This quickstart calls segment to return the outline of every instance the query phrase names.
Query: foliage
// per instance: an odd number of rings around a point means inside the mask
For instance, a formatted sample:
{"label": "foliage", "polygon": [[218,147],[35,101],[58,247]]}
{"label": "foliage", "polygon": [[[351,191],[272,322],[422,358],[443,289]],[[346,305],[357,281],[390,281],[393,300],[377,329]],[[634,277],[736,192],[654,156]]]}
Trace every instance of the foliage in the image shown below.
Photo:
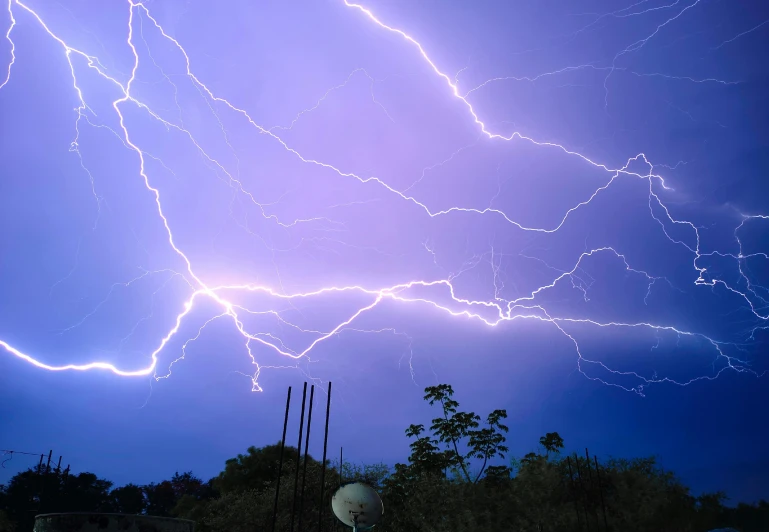
{"label": "foliage", "polygon": [[0,510],[0,532],[14,532],[15,528],[15,524],[11,521],[7,514],[4,510]]}
{"label": "foliage", "polygon": [[112,503],[111,505],[118,513],[137,514],[143,513],[146,507],[145,495],[143,488],[137,485],[130,483],[126,485],[115,489],[111,491],[110,496]]}
{"label": "foliage", "polygon": [[[452,398],[454,394],[453,388],[446,383],[426,388],[424,398],[431,406],[439,402],[443,415],[432,420],[431,430],[432,436],[420,436],[424,431],[424,425],[411,425],[406,432],[406,436],[418,438],[411,445],[412,453],[409,460],[414,467],[429,474],[450,468],[460,473],[467,482],[479,482],[489,460],[497,456],[503,457],[508,448],[504,444],[505,438],[503,434],[508,432],[508,427],[500,422],[508,416],[505,410],[496,410],[488,415],[484,427],[479,429],[481,417],[472,412],[458,412],[459,403]],[[469,472],[470,459],[482,459],[483,463],[473,481]],[[440,443],[448,445],[448,449],[442,451],[438,448]],[[464,444],[465,452],[459,451],[464,439]]]}
{"label": "foliage", "polygon": [[[538,440],[542,451],[511,459],[509,466],[499,463],[507,455],[505,410],[494,410],[482,421],[476,413],[460,411],[451,386],[444,384],[426,388],[424,399],[440,411],[429,427],[414,423],[407,428],[411,452],[406,463],[390,468],[382,464],[368,465],[344,464],[341,474],[338,465],[326,463],[325,490],[321,495],[320,474],[323,464],[311,457],[297,461],[297,448],[286,447],[281,475],[276,530],[309,529],[316,529],[320,518],[326,531],[338,529],[330,508],[332,494],[342,481],[363,481],[379,491],[385,504],[385,514],[377,529],[386,532],[419,530],[429,532],[462,532],[482,529],[524,532],[571,532],[575,530],[611,530],[627,532],[699,532],[728,527],[744,532],[769,530],[769,502],[727,508],[722,492],[694,497],[674,474],[661,468],[653,458],[612,459],[600,464],[575,455],[564,456],[565,442],[557,432],[547,433]],[[36,469],[19,473],[5,486],[0,486],[0,532],[31,532],[35,513],[65,511],[99,511],[184,517],[196,521],[200,532],[243,532],[271,527],[280,458],[280,444],[252,448],[225,463],[223,472],[205,483],[190,472],[175,473],[171,479],[142,486],[131,484],[113,489],[111,483],[90,473],[65,476]],[[297,467],[299,471],[296,503],[294,496]]]}
{"label": "foliage", "polygon": [[[250,489],[257,490],[263,489],[265,485],[273,483],[277,477],[281,450],[281,445],[279,443],[259,448],[249,447],[246,454],[240,454],[236,457],[226,461],[224,470],[214,479],[213,483],[222,494]],[[284,450],[284,469],[289,464],[293,464],[297,459],[298,451],[296,447],[286,446]],[[313,463],[316,460],[309,458]]]}

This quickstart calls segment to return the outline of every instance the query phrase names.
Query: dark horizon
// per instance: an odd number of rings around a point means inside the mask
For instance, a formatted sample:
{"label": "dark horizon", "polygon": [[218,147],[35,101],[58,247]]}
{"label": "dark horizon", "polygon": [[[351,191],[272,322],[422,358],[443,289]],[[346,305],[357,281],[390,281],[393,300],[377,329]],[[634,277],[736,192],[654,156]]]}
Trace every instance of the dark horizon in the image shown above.
{"label": "dark horizon", "polygon": [[[641,458],[601,461],[586,448],[583,456],[567,453],[561,436],[554,431],[539,438],[538,449],[519,458],[506,455],[507,411],[499,410],[489,413],[484,426],[492,431],[474,442],[486,429],[475,431],[467,420],[483,419],[465,411],[458,402],[450,403],[454,391],[447,383],[425,389],[424,399],[444,414],[429,427],[412,425],[407,432],[411,451],[407,464],[398,464],[394,469],[380,464],[353,464],[340,460],[319,461],[301,450],[311,431],[311,415],[299,427],[298,448],[290,445],[285,423],[282,441],[258,448],[253,447],[229,460],[219,475],[207,481],[188,471],[145,485],[117,486],[90,473],[77,473],[48,462],[14,476],[8,486],[0,485],[0,530],[28,530],[44,516],[81,514],[171,518],[191,520],[210,532],[263,526],[269,520],[281,530],[293,530],[295,517],[314,527],[316,514],[318,527],[339,525],[325,508],[341,487],[359,481],[373,488],[379,502],[389,508],[379,524],[386,530],[410,530],[437,512],[444,514],[441,530],[456,530],[470,521],[489,524],[489,519],[513,528],[537,523],[537,529],[572,530],[593,521],[597,530],[647,530],[694,531],[719,529],[759,532],[769,523],[769,502],[729,504],[723,492],[696,494],[652,460]],[[428,433],[434,444],[416,441]],[[419,496],[424,489],[436,491],[425,499]],[[484,508],[478,510],[473,500],[485,500]],[[498,467],[505,462],[493,458],[509,458],[509,466]],[[305,411],[304,393],[300,411]]]}
{"label": "dark horizon", "polygon": [[[117,484],[153,482],[190,469],[208,479],[237,453],[275,441],[281,432],[286,387],[314,382],[319,405],[327,382],[335,383],[329,445],[356,463],[402,463],[410,453],[404,429],[433,418],[421,395],[430,384],[451,383],[462,406],[475,412],[507,409],[511,455],[522,457],[548,432],[559,432],[570,450],[588,449],[600,458],[656,456],[697,493],[724,489],[734,502],[769,499],[769,462],[765,405],[769,404],[769,66],[769,3],[690,0],[539,2],[421,0],[412,2],[327,0],[293,6],[232,0],[211,4],[11,0],[0,11],[0,428],[0,448],[62,455],[75,471],[90,471]],[[33,464],[17,455],[0,470],[0,483]],[[321,455],[314,431],[309,454]],[[292,408],[289,427],[298,426],[298,408]]]}

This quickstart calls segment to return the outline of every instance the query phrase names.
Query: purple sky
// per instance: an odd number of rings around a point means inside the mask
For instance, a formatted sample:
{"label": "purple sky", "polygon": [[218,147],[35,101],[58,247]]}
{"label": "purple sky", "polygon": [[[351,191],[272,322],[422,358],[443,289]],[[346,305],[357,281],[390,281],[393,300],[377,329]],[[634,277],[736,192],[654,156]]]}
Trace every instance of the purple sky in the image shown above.
{"label": "purple sky", "polygon": [[[75,470],[89,470],[119,483],[155,481],[185,469],[207,478],[245,448],[278,440],[286,386],[334,381],[330,446],[354,461],[403,461],[408,454],[407,425],[432,419],[420,396],[425,385],[452,383],[462,406],[480,412],[507,407],[514,455],[531,451],[542,433],[558,430],[569,448],[616,456],[657,455],[698,490],[725,489],[736,499],[769,497],[769,457],[751,442],[769,438],[765,417],[769,311],[769,158],[768,6],[711,0],[579,1],[372,1],[357,7],[342,0],[315,2],[124,2],[11,0],[0,14],[0,94],[0,448],[39,453],[51,449]],[[0,470],[0,483],[35,461],[17,455]]]}

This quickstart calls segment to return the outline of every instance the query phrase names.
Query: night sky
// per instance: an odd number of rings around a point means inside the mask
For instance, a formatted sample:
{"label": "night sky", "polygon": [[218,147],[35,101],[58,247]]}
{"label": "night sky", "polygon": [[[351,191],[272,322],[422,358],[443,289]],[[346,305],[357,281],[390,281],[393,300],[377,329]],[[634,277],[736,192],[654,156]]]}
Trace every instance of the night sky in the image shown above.
{"label": "night sky", "polygon": [[[290,432],[295,435],[302,381],[333,387],[329,448],[355,462],[403,462],[409,453],[405,427],[434,417],[422,398],[424,386],[450,382],[462,407],[481,413],[507,408],[512,454],[529,453],[545,432],[558,431],[570,449],[606,457],[656,455],[697,491],[723,489],[735,500],[769,498],[767,439],[769,320],[769,3],[708,0],[541,0],[367,0],[362,7],[343,1],[184,1],[10,0],[0,16],[0,448],[58,455],[76,471],[91,471],[118,484],[155,482],[187,469],[207,479],[239,452],[279,440],[287,385],[295,389]],[[37,460],[16,454],[0,469],[0,483]],[[315,424],[310,453],[321,455],[321,423]]]}

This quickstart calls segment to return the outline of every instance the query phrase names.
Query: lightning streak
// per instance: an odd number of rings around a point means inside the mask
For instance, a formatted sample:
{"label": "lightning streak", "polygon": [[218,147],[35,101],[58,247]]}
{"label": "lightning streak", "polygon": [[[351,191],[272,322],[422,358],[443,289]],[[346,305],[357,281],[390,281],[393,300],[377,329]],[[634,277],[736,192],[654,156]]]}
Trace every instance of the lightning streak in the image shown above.
{"label": "lightning streak", "polygon": [[[266,210],[270,203],[257,201],[256,195],[247,190],[237,171],[234,176],[215,158],[210,155],[185,125],[176,86],[149,51],[143,22],[146,18],[154,29],[183,56],[185,73],[216,118],[228,147],[235,153],[213,103],[223,105],[300,162],[364,184],[369,183],[422,210],[430,218],[452,215],[496,216],[519,230],[536,233],[556,233],[575,211],[586,207],[622,177],[648,181],[648,211],[668,240],[692,254],[697,286],[718,287],[741,299],[757,324],[749,334],[769,326],[769,290],[750,281],[745,263],[749,258],[769,260],[767,253],[744,254],[739,232],[748,222],[769,219],[763,215],[743,216],[734,231],[738,252],[702,251],[699,227],[688,221],[676,219],[660,197],[660,191],[670,189],[643,152],[627,159],[626,163],[616,169],[560,144],[536,140],[520,132],[503,133],[492,131],[476,112],[468,97],[493,81],[513,79],[530,81],[584,69],[606,70],[604,84],[608,104],[608,81],[612,73],[626,71],[635,76],[655,76],[698,83],[736,83],[717,79],[637,73],[615,64],[620,57],[637,50],[701,1],[697,0],[684,6],[645,37],[629,45],[614,56],[611,66],[597,67],[592,64],[570,67],[532,77],[494,78],[464,93],[459,88],[458,76],[450,77],[431,59],[423,45],[405,31],[389,25],[361,4],[343,0],[343,6],[357,13],[374,26],[402,38],[444,84],[481,134],[491,141],[521,141],[546,150],[554,150],[605,174],[606,181],[585,198],[566,210],[560,220],[549,228],[523,225],[505,211],[490,207],[482,209],[458,205],[437,211],[410,191],[430,171],[449,162],[469,146],[461,148],[441,162],[424,169],[421,177],[401,191],[375,176],[361,176],[323,161],[304,156],[277,133],[291,130],[302,117],[318,108],[331,93],[345,87],[358,72],[369,79],[372,99],[392,121],[392,117],[373,94],[374,79],[362,68],[354,70],[344,82],[328,90],[314,105],[298,113],[289,125],[267,128],[258,124],[246,110],[215,94],[193,71],[190,57],[180,42],[169,34],[141,1],[127,0],[126,45],[131,52],[132,66],[125,82],[108,73],[96,57],[69,45],[49,27],[40,15],[22,0],[7,1],[10,24],[4,36],[10,43],[10,60],[1,89],[11,82],[11,72],[16,59],[16,46],[11,36],[21,12],[35,21],[48,37],[60,45],[69,66],[73,88],[80,104],[76,107],[75,137],[71,145],[91,183],[98,210],[102,201],[79,151],[80,122],[110,130],[135,156],[138,174],[151,199],[169,247],[184,266],[183,272],[169,268],[143,274],[127,282],[115,283],[94,309],[62,332],[78,327],[100,310],[118,288],[127,288],[152,274],[163,273],[183,277],[191,292],[172,324],[149,354],[146,366],[136,369],[124,369],[105,361],[62,365],[48,364],[0,338],[0,345],[10,354],[43,370],[56,371],[101,369],[126,377],[153,376],[157,379],[170,377],[171,366],[185,358],[188,347],[215,321],[227,320],[237,331],[256,371],[251,377],[254,390],[261,390],[258,379],[262,369],[282,367],[258,364],[253,345],[299,362],[322,344],[346,331],[402,334],[389,327],[371,330],[359,329],[352,325],[387,300],[399,305],[418,305],[451,317],[464,317],[491,327],[518,320],[532,320],[551,325],[575,346],[579,369],[588,378],[641,394],[651,384],[666,382],[681,385],[717,378],[725,370],[755,373],[746,361],[727,353],[727,349],[741,350],[742,346],[667,324],[649,321],[629,322],[560,315],[547,306],[546,295],[560,290],[565,281],[581,293],[586,303],[594,281],[585,268],[600,255],[620,264],[626,273],[646,282],[645,304],[652,295],[652,290],[660,281],[677,290],[667,278],[632,267],[624,254],[609,245],[584,250],[570,269],[551,266],[538,257],[531,257],[559,273],[551,281],[517,298],[506,298],[501,269],[505,256],[491,248],[489,263],[492,271],[493,298],[473,299],[460,295],[456,285],[459,277],[487,258],[477,256],[461,270],[433,280],[414,279],[387,286],[348,285],[323,287],[308,291],[286,293],[273,287],[250,283],[214,285],[203,280],[173,234],[174,221],[167,216],[161,192],[147,171],[147,158],[155,159],[166,169],[165,163],[142,149],[126,122],[125,109],[133,105],[166,128],[181,133],[211,166],[227,176],[226,184],[257,207],[263,219],[285,230],[298,224],[336,223],[328,218],[314,217],[284,221]],[[724,364],[714,374],[682,381],[613,369],[604,363],[584,357],[573,328],[647,329],[655,334],[668,333],[705,342]],[[299,300],[319,300],[332,295],[345,295],[361,302],[343,319],[327,329],[303,328],[287,318],[279,307],[258,311],[235,299],[250,294],[290,308]],[[179,123],[164,118],[134,95],[140,61],[134,26],[139,18],[139,34],[152,62],[173,87]],[[96,115],[81,91],[74,57],[85,61],[88,68],[119,91],[120,96],[110,103],[120,127],[116,129],[95,122]],[[181,355],[170,363],[165,374],[157,374],[160,352],[174,339],[201,299],[212,301],[220,310],[203,322],[194,335],[182,342]],[[716,255],[736,262],[740,278],[735,285],[708,272],[701,259]],[[273,325],[312,337],[302,348],[292,348],[274,330],[254,330],[245,323],[255,318],[272,321]],[[602,16],[576,33],[583,32],[605,18],[624,18],[677,7],[680,3],[631,11],[646,0]],[[438,265],[438,251],[434,244],[426,241],[424,247]],[[672,227],[681,227],[691,234],[686,238],[672,236]],[[620,384],[601,375],[634,380],[632,385]],[[407,336],[411,375],[412,340]],[[647,171],[634,170],[640,163]]]}

